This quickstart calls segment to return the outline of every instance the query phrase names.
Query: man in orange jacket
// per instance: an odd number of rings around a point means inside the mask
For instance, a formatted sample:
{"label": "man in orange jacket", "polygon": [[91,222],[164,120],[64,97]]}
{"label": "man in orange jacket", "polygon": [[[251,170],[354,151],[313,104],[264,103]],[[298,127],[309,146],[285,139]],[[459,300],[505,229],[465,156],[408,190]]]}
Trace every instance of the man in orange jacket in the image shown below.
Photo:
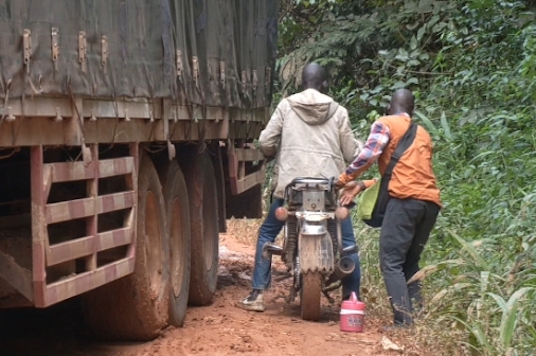
{"label": "man in orange jacket", "polygon": [[[442,206],[440,196],[432,166],[432,143],[429,133],[420,125],[417,130],[413,144],[408,148],[394,167],[388,189],[390,198],[384,217],[380,237],[380,264],[384,280],[393,310],[395,326],[407,326],[413,323],[413,314],[422,304],[420,280],[407,284],[408,280],[419,270],[419,259]],[[383,174],[399,141],[409,128],[414,108],[414,96],[408,89],[400,89],[394,93],[388,109],[388,115],[380,118],[372,125],[371,131],[363,150],[339,177],[338,186],[346,185],[341,197],[341,203],[345,205],[352,201],[358,193],[367,188],[366,184],[360,182],[347,184],[367,170],[378,159],[380,175]]]}

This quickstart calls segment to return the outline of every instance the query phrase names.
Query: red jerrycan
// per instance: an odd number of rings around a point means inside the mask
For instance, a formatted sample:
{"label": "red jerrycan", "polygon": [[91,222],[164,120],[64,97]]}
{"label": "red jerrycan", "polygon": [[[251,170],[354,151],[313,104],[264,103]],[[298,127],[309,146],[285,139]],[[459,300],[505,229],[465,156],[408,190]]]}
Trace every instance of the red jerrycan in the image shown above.
{"label": "red jerrycan", "polygon": [[340,317],[340,330],[347,332],[363,332],[365,313],[365,304],[357,299],[355,292],[352,292],[351,296],[349,300],[343,302],[341,306]]}

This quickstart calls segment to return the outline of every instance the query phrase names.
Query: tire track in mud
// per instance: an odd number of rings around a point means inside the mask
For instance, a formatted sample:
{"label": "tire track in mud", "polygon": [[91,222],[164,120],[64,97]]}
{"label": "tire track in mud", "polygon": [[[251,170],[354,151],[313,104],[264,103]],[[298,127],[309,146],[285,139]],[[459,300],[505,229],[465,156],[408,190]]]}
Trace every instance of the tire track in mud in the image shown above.
{"label": "tire track in mud", "polygon": [[338,326],[338,304],[330,305],[324,300],[321,323],[305,322],[299,319],[300,310],[298,301],[289,305],[284,302],[291,280],[287,279],[276,282],[285,272],[285,266],[279,262],[274,263],[274,279],[271,290],[266,295],[267,310],[263,313],[248,312],[236,307],[235,303],[247,294],[250,287],[253,262],[252,251],[244,252],[241,246],[230,245],[230,249],[223,245],[220,250],[220,263],[217,294],[215,302],[211,307],[189,308],[185,327],[180,329],[169,329],[164,337],[151,343],[149,350],[140,350],[129,355],[135,356],[158,355],[162,356],[181,355],[303,355],[314,356],[337,355],[372,355],[379,356],[383,355],[379,342],[379,335],[368,332],[359,335],[340,333]]}
{"label": "tire track in mud", "polygon": [[[383,356],[380,341],[381,335],[377,334],[372,326],[362,334],[340,333],[338,324],[339,297],[335,295],[337,302],[331,306],[323,297],[322,317],[319,323],[301,321],[300,316],[299,300],[287,305],[284,300],[292,279],[284,279],[285,268],[278,258],[274,258],[274,276],[271,289],[265,295],[266,311],[262,313],[248,312],[237,307],[235,303],[247,294],[250,288],[253,263],[253,249],[227,238],[220,246],[220,263],[218,277],[218,286],[214,303],[208,307],[189,307],[183,328],[166,328],[160,337],[150,343],[108,343],[96,342],[89,339],[76,309],[76,301],[49,310],[37,311],[9,311],[9,319],[0,317],[0,355],[38,356],[162,356],[279,355],[336,356],[364,355]],[[16,321],[8,334],[4,334],[6,323],[10,321]]]}

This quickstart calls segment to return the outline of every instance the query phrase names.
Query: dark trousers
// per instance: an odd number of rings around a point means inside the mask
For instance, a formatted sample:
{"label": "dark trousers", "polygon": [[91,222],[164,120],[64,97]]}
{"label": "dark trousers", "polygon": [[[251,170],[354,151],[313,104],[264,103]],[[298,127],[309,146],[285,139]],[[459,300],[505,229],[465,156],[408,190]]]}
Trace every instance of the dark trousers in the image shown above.
{"label": "dark trousers", "polygon": [[387,206],[380,235],[380,258],[381,268],[388,295],[393,309],[395,324],[413,324],[413,319],[412,315],[421,307],[422,301],[420,281],[415,281],[409,284],[407,282],[419,269],[419,262],[422,251],[429,238],[432,229],[435,224],[440,208],[435,203],[413,199],[402,199],[391,198]]}

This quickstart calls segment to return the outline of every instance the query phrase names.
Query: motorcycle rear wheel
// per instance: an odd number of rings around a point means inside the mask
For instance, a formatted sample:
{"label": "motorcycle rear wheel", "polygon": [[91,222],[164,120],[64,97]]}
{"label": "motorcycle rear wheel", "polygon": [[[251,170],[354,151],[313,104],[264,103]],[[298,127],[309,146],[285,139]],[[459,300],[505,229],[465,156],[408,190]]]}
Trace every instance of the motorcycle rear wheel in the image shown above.
{"label": "motorcycle rear wheel", "polygon": [[313,321],[317,321],[320,319],[321,305],[321,292],[322,276],[319,271],[313,272],[309,272],[302,274],[302,285],[300,297],[301,311],[301,316],[303,320]]}

